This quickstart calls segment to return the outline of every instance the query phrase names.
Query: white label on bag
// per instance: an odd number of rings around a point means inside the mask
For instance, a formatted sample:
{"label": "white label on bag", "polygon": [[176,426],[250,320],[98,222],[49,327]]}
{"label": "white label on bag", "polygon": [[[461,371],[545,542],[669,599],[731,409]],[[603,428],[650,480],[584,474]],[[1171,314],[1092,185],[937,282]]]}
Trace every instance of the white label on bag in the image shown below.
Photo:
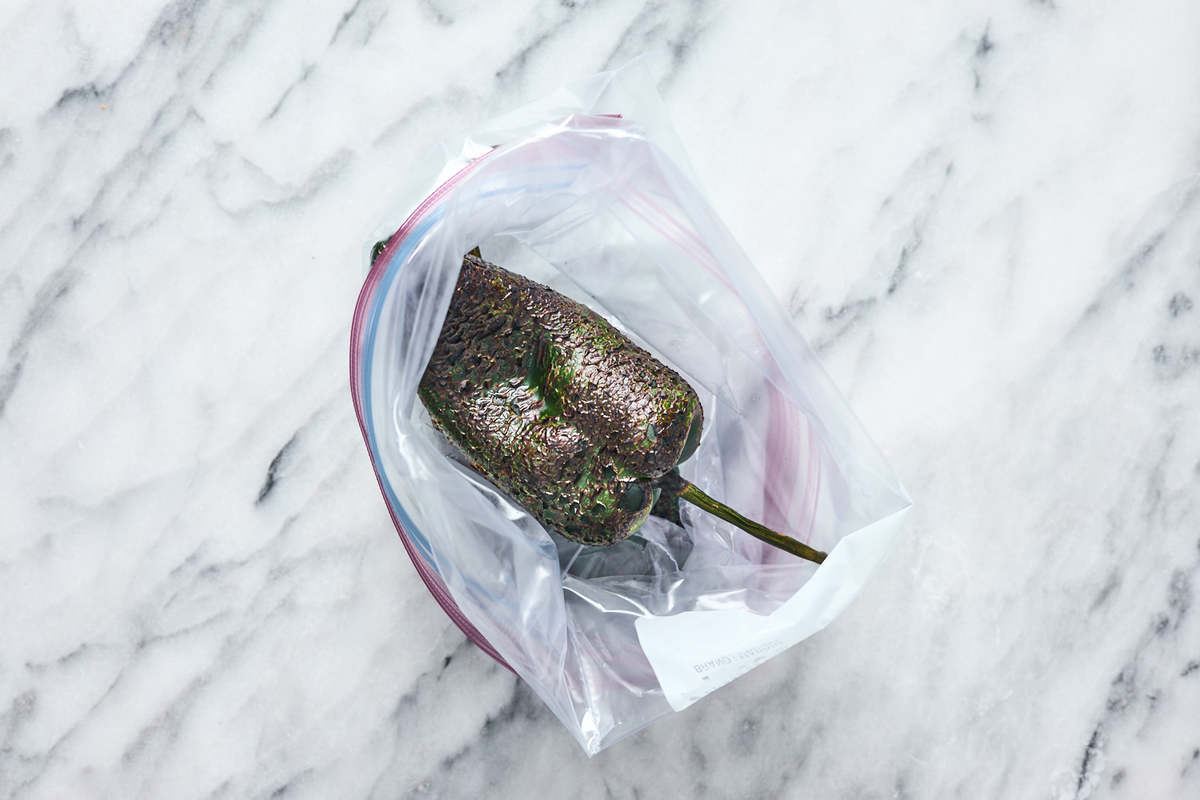
{"label": "white label on bag", "polygon": [[686,612],[668,617],[641,617],[634,621],[640,643],[658,678],[667,700],[675,711],[683,709],[710,692],[726,684],[790,646],[789,637],[773,635],[762,627],[770,618],[739,610]]}
{"label": "white label on bag", "polygon": [[672,708],[678,711],[825,627],[849,604],[884,557],[899,530],[902,510],[842,539],[816,573],[793,597],[768,616],[739,609],[684,612],[669,616],[643,616],[634,621],[640,643]]}

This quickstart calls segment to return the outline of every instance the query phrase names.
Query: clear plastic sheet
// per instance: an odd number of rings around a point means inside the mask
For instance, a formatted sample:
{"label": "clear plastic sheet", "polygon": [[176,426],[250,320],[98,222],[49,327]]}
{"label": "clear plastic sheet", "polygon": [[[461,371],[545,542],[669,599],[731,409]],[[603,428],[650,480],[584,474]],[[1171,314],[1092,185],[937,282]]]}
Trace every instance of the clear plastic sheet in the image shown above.
{"label": "clear plastic sheet", "polygon": [[[590,755],[709,692],[824,626],[853,598],[892,543],[909,498],[697,186],[650,82],[635,67],[602,74],[483,126],[463,140],[436,184],[398,231],[380,229],[389,242],[370,270],[354,319],[350,375],[357,411],[385,499],[411,556],[431,590],[465,633],[527,681]],[[607,549],[577,545],[553,534],[464,464],[431,423],[415,392],[442,326],[464,253],[478,245],[488,260],[533,278],[589,306],[690,381],[704,405],[705,430],[698,452],[680,467],[684,478],[752,518],[831,554],[821,568],[775,549],[684,503],[683,528],[652,516],[633,538]]]}

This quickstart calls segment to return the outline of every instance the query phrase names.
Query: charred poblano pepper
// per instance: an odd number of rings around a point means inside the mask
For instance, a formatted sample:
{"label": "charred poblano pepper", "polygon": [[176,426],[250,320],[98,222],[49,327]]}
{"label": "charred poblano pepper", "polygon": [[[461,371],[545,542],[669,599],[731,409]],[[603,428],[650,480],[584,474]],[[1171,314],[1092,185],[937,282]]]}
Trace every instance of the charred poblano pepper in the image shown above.
{"label": "charred poblano pepper", "polygon": [[571,540],[590,545],[610,545],[632,535],[652,512],[679,523],[679,499],[688,501],[775,546],[819,564],[826,555],[756,523],[711,498],[680,477],[677,465],[692,455],[699,444],[704,414],[696,393],[681,376],[641,348],[596,313],[552,289],[487,262],[474,249],[464,260],[442,329],[419,386],[419,395],[435,426],[466,455],[470,465],[502,489],[544,525]]}

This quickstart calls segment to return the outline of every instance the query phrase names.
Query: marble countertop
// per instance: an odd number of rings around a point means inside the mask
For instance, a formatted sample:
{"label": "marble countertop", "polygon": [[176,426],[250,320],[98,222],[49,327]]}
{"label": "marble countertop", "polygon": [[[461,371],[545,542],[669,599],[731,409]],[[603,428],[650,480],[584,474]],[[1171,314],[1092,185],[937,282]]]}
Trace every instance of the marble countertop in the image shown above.
{"label": "marble countertop", "polygon": [[[299,2],[16,0],[0,7],[0,735],[0,797],[544,797],[1173,798],[1200,796],[1200,188],[1200,54],[1195,3],[979,2],[715,5],[698,1],[533,2],[330,0]],[[688,709],[590,759],[528,689],[464,639],[424,589],[395,536],[363,448],[346,385],[349,320],[363,274],[362,241],[439,140],[481,119],[643,51],[713,202],[811,342],[916,501],[902,543],[854,605],[828,629]]]}

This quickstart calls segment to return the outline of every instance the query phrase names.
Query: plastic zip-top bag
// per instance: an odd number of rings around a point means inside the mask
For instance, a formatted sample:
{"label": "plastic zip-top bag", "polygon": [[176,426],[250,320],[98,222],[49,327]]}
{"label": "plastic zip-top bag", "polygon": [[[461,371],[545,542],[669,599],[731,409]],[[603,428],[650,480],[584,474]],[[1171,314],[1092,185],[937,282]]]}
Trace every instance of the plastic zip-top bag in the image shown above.
{"label": "plastic zip-top bag", "polygon": [[[436,185],[397,229],[383,229],[353,319],[350,372],[353,400],[384,499],[414,565],[438,603],[471,640],[530,684],[590,755],[687,705],[826,626],[852,600],[887,552],[910,500],[785,314],[698,189],[651,84],[636,67],[595,76],[491,122],[464,138]],[[703,405],[703,430],[696,452],[678,466],[682,479],[754,520],[829,555],[820,566],[776,549],[685,502],[676,517],[649,516],[634,535],[608,547],[579,544],[548,528],[477,471],[433,423],[417,391],[441,333],[466,253],[478,248],[485,259],[581,302],[686,380]]]}

